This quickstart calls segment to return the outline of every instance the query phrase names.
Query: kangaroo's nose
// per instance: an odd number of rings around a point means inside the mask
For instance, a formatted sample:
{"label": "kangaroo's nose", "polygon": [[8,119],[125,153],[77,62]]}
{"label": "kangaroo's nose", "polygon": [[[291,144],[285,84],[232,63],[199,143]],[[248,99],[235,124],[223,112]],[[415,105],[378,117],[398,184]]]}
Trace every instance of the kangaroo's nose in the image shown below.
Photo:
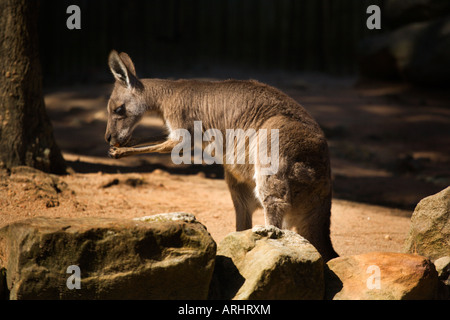
{"label": "kangaroo's nose", "polygon": [[111,139],[111,134],[107,134],[105,137],[106,142],[110,143]]}

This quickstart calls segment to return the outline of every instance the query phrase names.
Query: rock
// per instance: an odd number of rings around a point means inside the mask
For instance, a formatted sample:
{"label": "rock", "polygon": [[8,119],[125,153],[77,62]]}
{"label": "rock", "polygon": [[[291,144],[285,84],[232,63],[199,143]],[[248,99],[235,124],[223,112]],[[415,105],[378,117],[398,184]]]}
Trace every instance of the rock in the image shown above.
{"label": "rock", "polygon": [[439,299],[445,300],[449,300],[450,298],[450,256],[445,256],[447,257],[442,257],[436,260],[434,263],[438,274],[438,278],[440,281]]}
{"label": "rock", "polygon": [[155,222],[174,221],[195,222],[196,222],[196,219],[194,215],[188,213],[180,212],[175,212],[173,213],[165,213],[135,218],[132,220],[138,221]]}
{"label": "rock", "polygon": [[388,79],[396,79],[400,78],[419,85],[430,86],[447,87],[450,80],[450,16],[428,21],[412,23],[387,33],[383,33],[378,35],[363,39],[359,45],[359,68],[362,77]]}
{"label": "rock", "polygon": [[401,0],[387,0],[383,9],[384,16],[390,27],[396,27],[405,25],[410,23],[424,21],[450,14],[450,2],[447,0],[407,0],[409,1]]}
{"label": "rock", "polygon": [[336,300],[401,300],[432,299],[436,298],[438,287],[438,277],[434,266],[431,261],[424,257],[416,255],[400,253],[392,253],[374,252],[360,255],[336,258],[328,261],[325,271],[325,277],[326,289],[325,298]]}
{"label": "rock", "polygon": [[405,244],[405,251],[411,253],[417,253],[433,260],[445,256],[450,256],[450,187],[447,188],[436,194],[422,199],[416,207],[411,218],[411,224],[409,234]]}
{"label": "rock", "polygon": [[[155,216],[139,220],[89,217],[81,218],[34,218],[13,223],[0,230],[0,261],[7,269],[7,282],[11,299],[206,299],[215,261],[216,245],[204,226],[197,222],[192,215],[175,213]],[[69,289],[66,284],[70,281],[76,282],[74,271],[68,271],[68,266],[78,266],[80,270],[80,289]]]}
{"label": "rock", "polygon": [[447,257],[442,257],[438,259],[434,262],[438,275],[439,280],[445,281],[446,283],[444,284],[449,285],[450,285],[450,256],[445,256]]}
{"label": "rock", "polygon": [[240,300],[255,299],[322,299],[324,294],[323,261],[317,250],[305,239],[296,233],[285,230],[281,230],[272,226],[268,227],[255,226],[252,230],[231,233],[225,237],[218,247],[215,269],[210,294],[210,299],[236,299]]}

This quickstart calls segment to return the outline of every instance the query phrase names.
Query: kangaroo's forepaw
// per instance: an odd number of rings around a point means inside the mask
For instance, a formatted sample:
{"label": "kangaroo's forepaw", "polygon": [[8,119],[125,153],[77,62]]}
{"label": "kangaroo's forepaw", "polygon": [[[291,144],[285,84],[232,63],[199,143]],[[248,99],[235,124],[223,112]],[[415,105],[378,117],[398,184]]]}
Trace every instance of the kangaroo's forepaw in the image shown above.
{"label": "kangaroo's forepaw", "polygon": [[111,147],[108,152],[108,156],[111,158],[118,159],[125,156],[124,152],[120,149],[122,148],[115,147]]}

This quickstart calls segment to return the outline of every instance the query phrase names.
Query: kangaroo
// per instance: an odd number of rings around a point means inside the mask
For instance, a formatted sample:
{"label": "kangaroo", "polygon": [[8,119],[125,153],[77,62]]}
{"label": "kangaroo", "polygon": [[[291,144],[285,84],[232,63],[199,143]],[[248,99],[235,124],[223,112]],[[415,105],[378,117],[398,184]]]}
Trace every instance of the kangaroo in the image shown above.
{"label": "kangaroo", "polygon": [[[299,103],[274,87],[252,80],[247,81],[237,80],[214,81],[145,79],[138,79],[132,59],[125,53],[119,53],[114,50],[109,54],[108,63],[116,82],[107,106],[108,118],[105,139],[110,145],[109,156],[115,158],[145,153],[170,153],[179,142],[179,138],[174,133],[178,129],[188,130],[192,134],[194,127],[194,121],[202,121],[203,130],[214,128],[224,133],[228,128],[253,129],[277,129],[279,133],[279,158],[278,171],[273,175],[261,175],[261,165],[258,161],[253,164],[234,164],[224,163],[225,178],[235,210],[237,231],[252,228],[252,214],[258,208],[263,208],[266,224],[295,231],[309,241],[319,252],[325,261],[338,256],[334,250],[330,238],[330,222],[332,191],[329,155],[327,142],[322,131],[317,123]],[[164,121],[169,133],[166,141],[157,144],[141,147],[127,147],[134,129],[145,112],[150,110],[157,112]],[[250,152],[251,146],[246,148],[246,152]]]}

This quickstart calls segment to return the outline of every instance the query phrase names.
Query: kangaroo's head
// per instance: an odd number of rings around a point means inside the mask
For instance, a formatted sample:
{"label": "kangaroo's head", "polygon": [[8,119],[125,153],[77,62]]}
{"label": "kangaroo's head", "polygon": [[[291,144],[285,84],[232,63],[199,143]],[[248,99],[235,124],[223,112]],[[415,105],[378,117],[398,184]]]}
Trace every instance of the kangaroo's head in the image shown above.
{"label": "kangaroo's head", "polygon": [[134,129],[147,109],[144,96],[144,87],[141,81],[137,78],[135,68],[133,63],[129,56],[125,53],[118,54],[114,49],[109,55],[108,64],[116,80],[113,91],[110,97],[107,108],[108,112],[108,118],[105,139],[110,145],[118,147],[126,145],[129,141],[132,135]]}

